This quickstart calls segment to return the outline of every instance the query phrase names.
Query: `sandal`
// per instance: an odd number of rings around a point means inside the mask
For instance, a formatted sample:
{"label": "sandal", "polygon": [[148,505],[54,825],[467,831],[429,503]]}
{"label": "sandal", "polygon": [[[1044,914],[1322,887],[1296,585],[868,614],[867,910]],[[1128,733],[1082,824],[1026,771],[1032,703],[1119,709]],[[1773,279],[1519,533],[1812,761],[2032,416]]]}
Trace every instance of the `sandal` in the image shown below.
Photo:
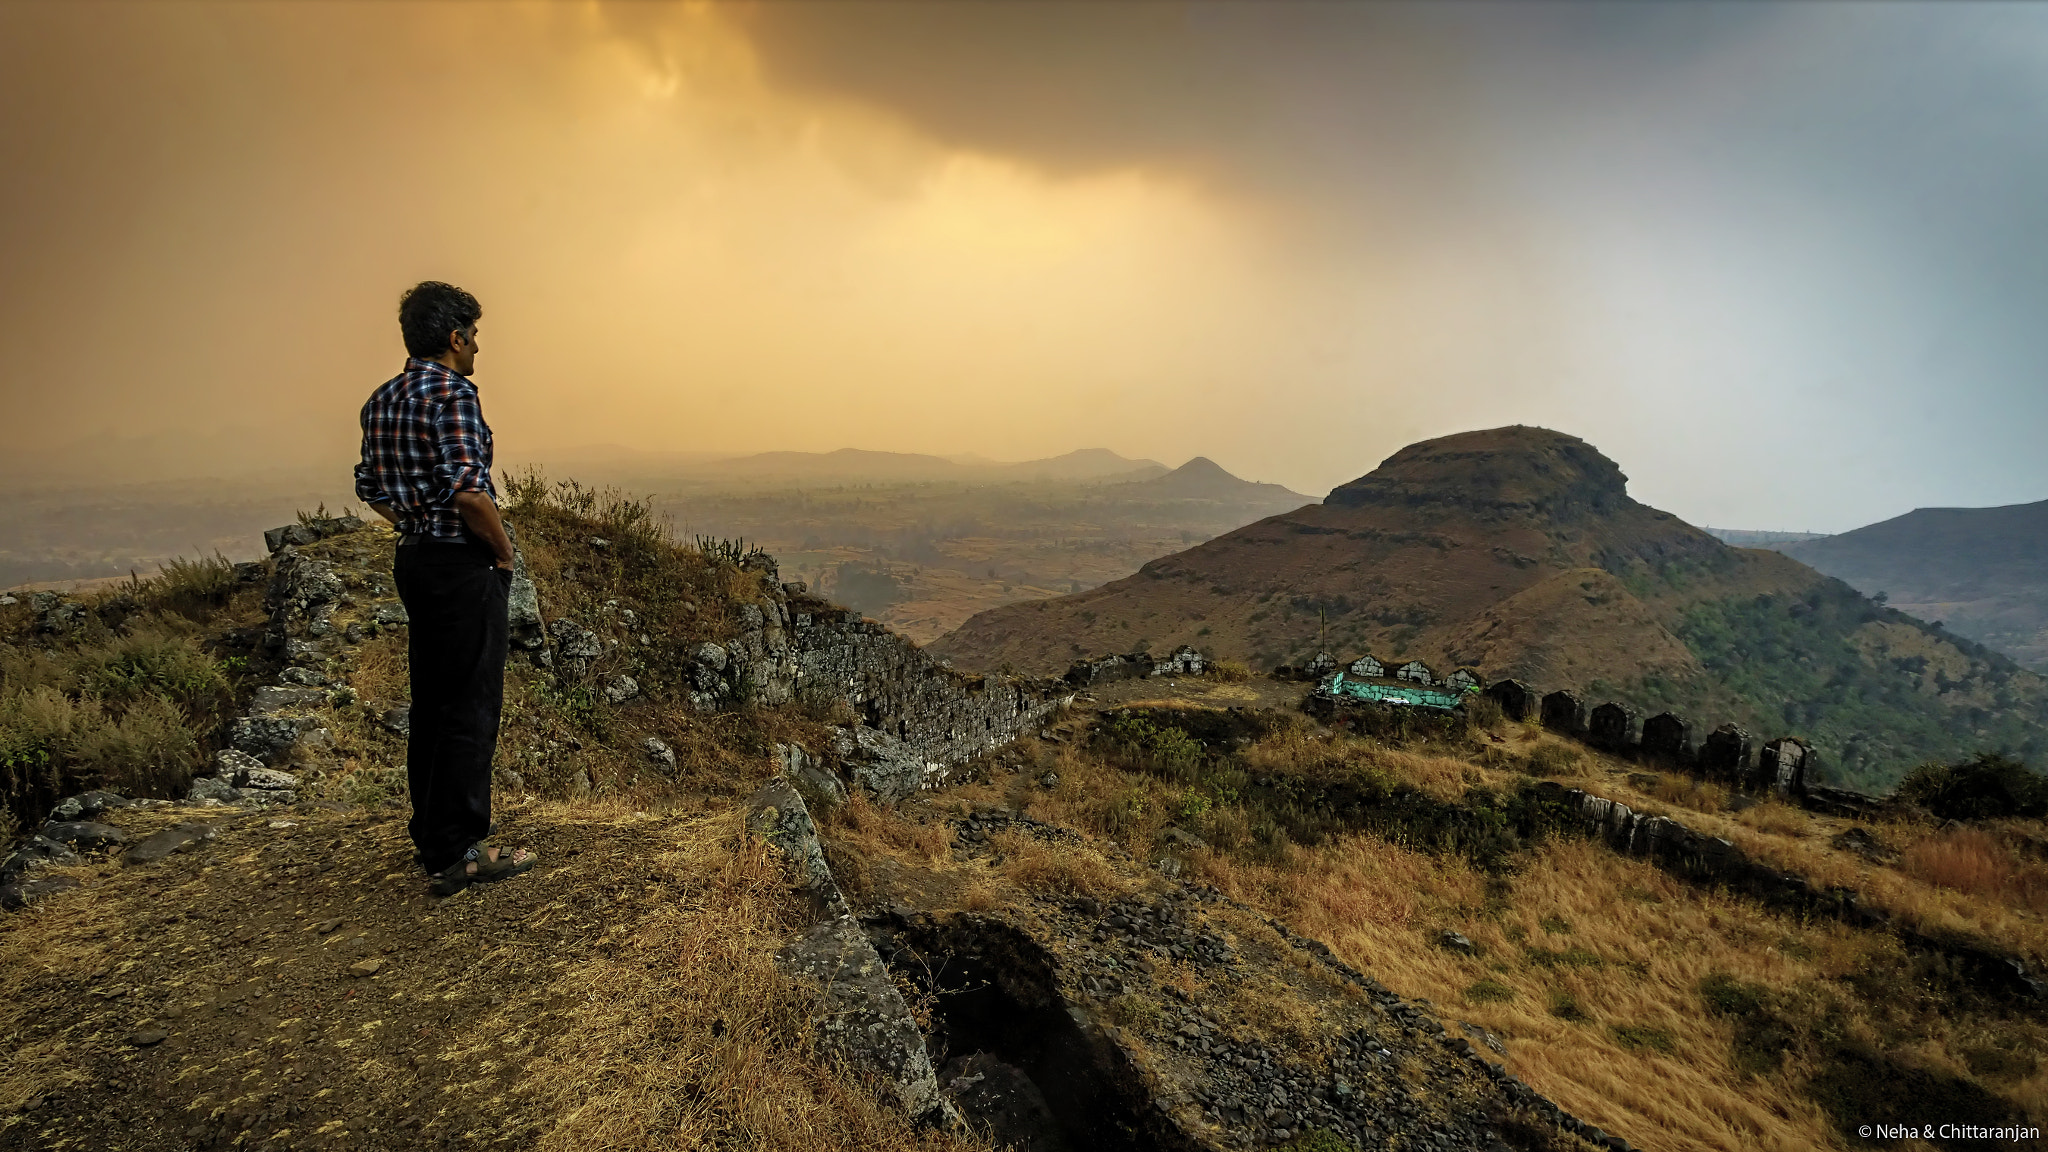
{"label": "sandal", "polygon": [[[508,854],[480,842],[467,851],[463,858],[433,877],[429,892],[437,896],[450,896],[472,884],[496,882],[523,874],[538,864],[538,856],[529,849],[519,848]],[[494,858],[489,855],[495,851],[500,853]]]}
{"label": "sandal", "polygon": [[[425,865],[425,858],[416,850],[412,858],[414,865],[424,871]],[[499,830],[499,822],[494,818],[487,829],[487,836],[495,836]]]}

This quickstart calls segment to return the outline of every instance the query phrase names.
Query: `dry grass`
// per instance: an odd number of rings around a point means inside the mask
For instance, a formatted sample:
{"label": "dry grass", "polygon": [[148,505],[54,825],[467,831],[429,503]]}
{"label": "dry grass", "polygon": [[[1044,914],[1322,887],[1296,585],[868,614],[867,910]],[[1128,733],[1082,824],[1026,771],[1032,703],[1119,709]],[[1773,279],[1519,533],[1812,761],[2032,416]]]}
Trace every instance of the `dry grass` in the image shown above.
{"label": "dry grass", "polygon": [[[611,956],[566,972],[555,994],[576,1006],[567,1027],[529,1068],[522,1084],[550,1124],[536,1145],[545,1152],[591,1149],[968,1149],[982,1146],[971,1140],[914,1128],[895,1108],[825,1065],[815,1053],[807,994],[792,986],[774,967],[773,955],[799,928],[799,910],[779,854],[742,834],[737,813],[690,824],[658,863],[681,883],[683,896],[640,921]],[[477,1039],[488,1044],[496,1027]],[[509,1030],[517,1021],[492,1022]]]}
{"label": "dry grass", "polygon": [[935,864],[950,857],[952,829],[941,820],[922,823],[910,821],[874,804],[857,788],[846,802],[838,806],[828,818],[833,843],[847,845],[870,854],[898,855],[926,864]]}
{"label": "dry grass", "polygon": [[2048,869],[2021,857],[1986,830],[1973,827],[1959,827],[1921,840],[1907,848],[1898,864],[1902,872],[1931,885],[2025,909],[2037,914],[2048,913]]}
{"label": "dry grass", "polygon": [[[1939,886],[1898,868],[1874,865],[1860,857],[1831,848],[1830,838],[1849,823],[1814,816],[1771,799],[1739,813],[1687,812],[1682,821],[1697,831],[1728,839],[1758,861],[1805,876],[1817,886],[1855,888],[1867,906],[1883,909],[1902,924],[1932,935],[1964,935],[1994,941],[2027,957],[2033,966],[2048,959],[2048,907],[2039,908],[1995,894],[2002,891],[2024,891],[2043,882],[2025,878],[2035,866],[2008,850],[2003,854],[2015,872],[2015,888],[1988,890]],[[1658,808],[1656,798],[1635,788],[1618,773],[1593,790],[1642,810]],[[1883,838],[1909,852],[1935,832],[1926,826],[1907,823],[1888,826]],[[1929,849],[1930,854],[1948,853],[1947,849]]]}
{"label": "dry grass", "polygon": [[1650,794],[1663,803],[1701,813],[1720,813],[1727,809],[1728,791],[1721,785],[1700,781],[1679,772],[1670,772],[1661,775]]}
{"label": "dry grass", "polygon": [[1233,660],[1219,660],[1209,663],[1207,673],[1210,677],[1222,683],[1242,683],[1250,681],[1254,676],[1252,669],[1245,663]]}
{"label": "dry grass", "polygon": [[1099,855],[1091,851],[1079,851],[1063,845],[1048,845],[1023,832],[1003,831],[990,838],[1005,858],[1000,870],[1006,878],[1026,892],[1048,896],[1085,895],[1102,898],[1117,894],[1124,886]]}
{"label": "dry grass", "polygon": [[[1210,858],[1203,876],[1231,894],[1282,917],[1403,994],[1431,999],[1510,1039],[1509,1068],[1567,1108],[1647,1148],[1681,1150],[1808,1149],[1836,1144],[1824,1115],[1781,1082],[1748,1081],[1718,1058],[1731,1044],[1725,1026],[1702,1011],[1695,988],[1706,973],[1725,969],[1776,986],[1813,978],[1813,969],[1760,942],[1780,939],[1788,927],[1757,909],[1695,894],[1648,865],[1620,859],[1589,843],[1549,845],[1516,882],[1512,908],[1487,912],[1486,878],[1451,859],[1410,852],[1370,837],[1303,851],[1295,867],[1284,870]],[[1482,949],[1475,958],[1458,957],[1434,945],[1444,927],[1463,932]],[[1570,926],[1569,934],[1548,931],[1544,921]],[[1647,1033],[1659,1036],[1659,1046],[1633,1042]],[[1803,931],[1804,938],[1827,939],[1826,931]],[[1576,1007],[1560,1016],[1552,1010],[1562,1002]]]}
{"label": "dry grass", "polygon": [[[1734,1064],[1734,1025],[1706,1011],[1698,988],[1714,972],[1769,987],[1816,1014],[1841,1009],[1849,1034],[1871,1036],[1925,1068],[1964,1074],[1975,1065],[2000,1068],[1999,1092],[2038,1115],[2048,1104],[2048,1073],[2024,1053],[2036,1042],[1996,1023],[1954,1014],[1914,983],[1909,962],[1886,937],[1830,923],[1801,924],[1739,896],[1717,895],[1683,884],[1648,862],[1618,856],[1598,843],[1569,839],[1543,844],[1504,885],[1456,857],[1423,853],[1367,834],[1264,855],[1211,833],[1213,847],[1188,855],[1191,879],[1209,883],[1331,946],[1348,961],[1406,995],[1425,997],[1510,1039],[1509,1067],[1565,1107],[1647,1148],[1692,1151],[1842,1147],[1832,1122],[1800,1086],[1820,1070],[1794,1055],[1782,1070],[1755,1078]],[[2029,861],[1995,840],[1978,838],[1978,891],[1945,887],[1828,848],[1833,825],[1772,801],[1732,815],[1716,790],[1688,788],[1687,824],[1735,840],[1753,855],[1829,883],[1850,883],[1913,924],[1969,928],[2006,944],[2040,938],[2040,924],[2003,900]],[[1382,772],[1447,800],[1478,784],[1506,792],[1527,778],[1516,755],[1484,767],[1450,748],[1381,748],[1368,741],[1318,741],[1296,734],[1263,741],[1244,753],[1253,770],[1336,764]],[[1151,825],[1114,816],[1134,796],[1148,809],[1171,805],[1174,787],[1063,753],[1057,791],[1027,797],[1033,813],[1105,834],[1126,827],[1135,852]],[[1684,806],[1676,796],[1646,797],[1623,782],[1624,766],[1589,753],[1579,769],[1595,779],[1585,787],[1647,809]],[[1435,942],[1450,927],[1480,945],[1478,957],[1454,956]],[[1211,830],[1242,810],[1223,807],[1209,817]],[[1551,737],[1528,732],[1522,747],[1548,747]]]}

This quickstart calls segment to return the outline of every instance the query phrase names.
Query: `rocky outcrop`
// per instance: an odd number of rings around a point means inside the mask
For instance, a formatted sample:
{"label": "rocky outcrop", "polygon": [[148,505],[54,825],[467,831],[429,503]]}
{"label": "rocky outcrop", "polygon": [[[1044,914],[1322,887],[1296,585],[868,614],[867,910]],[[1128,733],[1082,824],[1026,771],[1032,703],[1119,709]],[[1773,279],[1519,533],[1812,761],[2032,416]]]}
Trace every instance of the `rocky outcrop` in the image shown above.
{"label": "rocky outcrop", "polygon": [[782,850],[793,863],[801,887],[813,903],[814,920],[802,938],[777,957],[784,968],[817,991],[819,1022],[825,1045],[856,1066],[878,1074],[910,1115],[932,1122],[958,1123],[958,1113],[940,1092],[923,1034],[828,868],[810,813],[794,784],[778,775],[748,802],[748,828]]}
{"label": "rocky outcrop", "polygon": [[[761,600],[733,605],[737,633],[725,642],[697,641],[690,651],[688,700],[700,710],[711,711],[751,704],[769,706],[791,703],[848,705],[859,719],[840,748],[859,783],[886,803],[945,781],[951,768],[1019,737],[1072,697],[1071,687],[1058,681],[966,676],[931,658],[907,639],[853,612],[804,594],[801,585],[778,582],[772,561],[756,556],[748,566],[761,577]],[[598,642],[574,622],[557,621],[550,625],[560,659],[588,658]]]}

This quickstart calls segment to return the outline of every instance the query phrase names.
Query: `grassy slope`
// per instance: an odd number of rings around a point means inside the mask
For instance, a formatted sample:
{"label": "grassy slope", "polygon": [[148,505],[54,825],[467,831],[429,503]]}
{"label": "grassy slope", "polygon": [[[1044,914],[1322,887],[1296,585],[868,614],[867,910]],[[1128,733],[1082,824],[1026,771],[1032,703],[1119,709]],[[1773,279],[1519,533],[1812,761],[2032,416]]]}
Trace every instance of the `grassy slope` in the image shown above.
{"label": "grassy slope", "polygon": [[[1907,923],[1995,940],[2040,960],[2048,943],[2040,918],[2048,869],[2016,847],[2041,828],[1964,835],[1917,825],[1883,826],[1876,835],[1905,853],[1900,867],[1874,866],[1827,844],[1846,824],[1769,804],[1736,816],[1720,812],[1723,793],[1669,779],[1649,794],[1630,784],[1626,768],[1516,724],[1478,741],[1389,747],[1285,729],[1232,754],[1178,759],[1105,746],[1059,750],[1060,788],[1031,809],[1117,839],[1141,855],[1165,849],[1169,823],[1199,832],[1212,845],[1187,857],[1194,875],[1332,945],[1342,957],[1396,988],[1509,1038],[1508,1067],[1566,1107],[1648,1148],[1675,1150],[1844,1147],[1857,1119],[1915,1106],[2016,1108],[2038,1118],[2048,1106],[2048,1072],[2039,1065],[2048,1034],[2038,1020],[1948,986],[1885,935],[1782,916],[1747,900],[1688,887],[1653,866],[1579,839],[1544,840],[1491,871],[1456,851],[1431,850],[1422,831],[1347,832],[1323,825],[1267,785],[1295,776],[1406,785],[1451,802],[1476,787],[1509,794],[1533,767],[1736,840],[1755,855],[1826,882],[1854,884]],[[1480,946],[1477,957],[1453,956],[1436,943],[1443,929],[1457,930]]]}

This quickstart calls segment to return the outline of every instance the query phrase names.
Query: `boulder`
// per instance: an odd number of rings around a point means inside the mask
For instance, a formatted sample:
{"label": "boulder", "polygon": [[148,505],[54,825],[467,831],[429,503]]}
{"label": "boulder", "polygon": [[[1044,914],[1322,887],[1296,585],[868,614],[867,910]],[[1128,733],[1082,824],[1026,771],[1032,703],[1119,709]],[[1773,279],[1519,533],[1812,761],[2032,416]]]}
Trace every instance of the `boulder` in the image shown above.
{"label": "boulder", "polygon": [[893,804],[924,788],[928,772],[937,768],[894,736],[866,726],[836,729],[833,749],[855,783],[880,803]]}
{"label": "boulder", "polygon": [[215,770],[214,775],[232,784],[240,776],[249,771],[264,768],[263,763],[255,757],[237,749],[230,748],[218,751],[215,756]]}
{"label": "boulder", "polygon": [[1206,669],[1208,661],[1200,652],[1188,645],[1181,645],[1166,657],[1156,662],[1150,672],[1156,676],[1179,675],[1199,675]]}
{"label": "boulder", "polygon": [[1477,954],[1477,947],[1470,939],[1452,930],[1444,930],[1439,937],[1439,944],[1446,949],[1469,957]]}
{"label": "boulder", "polygon": [[382,727],[395,734],[404,735],[409,734],[410,724],[410,705],[401,705],[385,710],[380,722]]}
{"label": "boulder", "polygon": [[991,1144],[1027,1152],[1056,1152],[1070,1147],[1042,1091],[1023,1070],[988,1053],[979,1051],[953,1058],[938,1075],[938,1085],[979,1132],[985,1132]]}
{"label": "boulder", "polygon": [[0,877],[12,878],[50,865],[75,862],[78,858],[76,853],[63,843],[37,834],[19,845],[0,862]]}
{"label": "boulder", "polygon": [[224,803],[233,803],[241,799],[242,792],[226,780],[216,777],[200,777],[193,780],[188,791],[187,799],[193,801],[215,800]]}
{"label": "boulder", "polygon": [[1781,796],[1792,797],[1803,795],[1806,789],[1805,780],[1812,761],[1811,748],[1804,741],[1791,737],[1781,737],[1766,743],[1760,752],[1756,776],[1760,788],[1767,788]]}
{"label": "boulder", "polygon": [[308,525],[295,523],[267,530],[263,534],[267,550],[273,555],[288,546],[305,546],[318,542],[319,535]]}
{"label": "boulder", "polygon": [[130,806],[133,802],[114,793],[96,790],[66,798],[53,807],[50,818],[54,822],[88,821],[107,811]]}
{"label": "boulder", "polygon": [[300,778],[295,774],[257,764],[242,768],[233,778],[234,787],[244,789],[266,791],[290,790],[300,786]]}
{"label": "boulder", "polygon": [[127,841],[126,834],[111,826],[88,821],[49,822],[40,830],[41,837],[80,852],[102,852]]}
{"label": "boulder", "polygon": [[814,793],[829,804],[836,805],[846,800],[846,791],[840,780],[822,760],[809,754],[802,746],[792,743],[778,743],[773,746],[774,755],[781,774]]}
{"label": "boulder", "polygon": [[1703,742],[1699,755],[1699,764],[1702,774],[1712,779],[1734,782],[1743,781],[1747,775],[1751,752],[1751,736],[1747,731],[1732,723],[1719,725]]}
{"label": "boulder", "polygon": [[[313,667],[322,664],[325,658],[325,649],[317,642],[294,638],[286,640],[283,645],[283,654],[287,662],[296,667]],[[318,682],[325,683],[324,678]]]}
{"label": "boulder", "polygon": [[666,776],[673,776],[677,766],[677,759],[674,752],[668,744],[658,738],[648,737],[642,743],[642,752],[660,773]]}
{"label": "boulder", "polygon": [[557,657],[573,664],[580,664],[603,654],[603,644],[596,634],[572,620],[558,619],[550,625],[548,630],[555,643]]}
{"label": "boulder", "polygon": [[327,700],[326,694],[322,689],[311,687],[294,687],[263,686],[256,689],[250,710],[253,715],[269,715],[292,709],[323,707]]}
{"label": "boulder", "polygon": [[259,760],[269,763],[287,757],[296,746],[315,748],[329,746],[332,738],[314,717],[246,716],[237,720],[229,737],[233,748]]}
{"label": "boulder", "polygon": [[218,833],[214,826],[200,823],[182,823],[158,832],[134,844],[123,854],[123,863],[129,865],[153,863],[177,852],[190,850],[215,839]]}
{"label": "boulder", "polygon": [[545,642],[542,617],[537,588],[533,581],[521,571],[514,574],[508,596],[508,628],[510,643],[515,647],[525,650],[541,649]]}
{"label": "boulder", "polygon": [[11,911],[17,910],[34,901],[80,885],[78,879],[70,876],[14,876],[0,882],[0,909]]}
{"label": "boulder", "polygon": [[613,705],[621,704],[640,695],[640,686],[632,676],[622,675],[617,677],[604,687],[603,692],[605,699]]}

